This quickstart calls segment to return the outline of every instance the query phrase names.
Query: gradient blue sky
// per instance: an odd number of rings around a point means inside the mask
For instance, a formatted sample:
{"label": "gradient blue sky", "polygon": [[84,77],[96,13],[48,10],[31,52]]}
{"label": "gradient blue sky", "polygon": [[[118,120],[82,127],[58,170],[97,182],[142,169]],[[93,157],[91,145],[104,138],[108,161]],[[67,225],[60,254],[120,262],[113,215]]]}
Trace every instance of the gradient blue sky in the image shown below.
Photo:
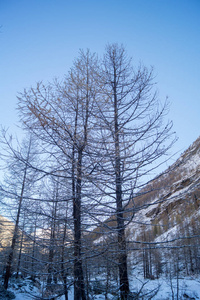
{"label": "gradient blue sky", "polygon": [[79,49],[88,49],[101,55],[104,50],[106,44],[115,42],[123,43],[136,66],[140,60],[147,66],[154,66],[160,97],[164,99],[168,96],[171,103],[171,107],[168,118],[173,120],[175,130],[179,139],[171,151],[171,153],[178,151],[183,152],[200,134],[200,0],[55,0],[0,0],[0,124],[6,127],[10,127],[10,131],[20,133],[16,126],[18,119],[16,108],[17,101],[16,97],[17,93],[41,80],[50,81],[55,77],[62,78],[66,74],[74,59],[78,54]]}

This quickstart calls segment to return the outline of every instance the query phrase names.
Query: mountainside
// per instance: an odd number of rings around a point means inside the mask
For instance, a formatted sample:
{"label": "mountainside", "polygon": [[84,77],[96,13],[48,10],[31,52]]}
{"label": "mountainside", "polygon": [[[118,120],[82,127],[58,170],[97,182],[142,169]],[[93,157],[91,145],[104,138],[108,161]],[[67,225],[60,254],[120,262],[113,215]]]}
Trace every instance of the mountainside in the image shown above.
{"label": "mountainside", "polygon": [[[168,272],[169,268],[169,264],[173,266],[173,275],[181,271],[183,275],[200,274],[200,178],[200,138],[198,138],[180,157],[177,161],[162,174],[147,185],[133,201],[131,205],[135,204],[135,214],[133,219],[126,229],[130,257],[133,263],[143,262],[143,267],[144,277],[150,278],[158,275],[159,273]],[[143,256],[135,254],[134,250],[143,248]]]}
{"label": "mountainside", "polygon": [[[129,230],[136,236],[138,236],[142,224],[146,223],[162,227],[162,231],[166,231],[170,230],[169,236],[172,228],[184,222],[189,222],[193,219],[198,220],[200,212],[199,208],[200,204],[200,137],[181,155],[179,159],[162,174],[147,185],[140,193],[140,195],[133,199],[136,210],[134,218],[129,226]],[[137,226],[137,232],[135,223],[142,223]],[[133,206],[133,202],[129,206]]]}
{"label": "mountainside", "polygon": [[[177,161],[164,172],[150,182],[134,196],[126,208],[125,218],[129,221],[126,228],[126,233],[128,254],[130,265],[134,265],[139,273],[143,272],[144,278],[154,278],[159,276],[159,274],[166,273],[168,276],[168,270],[174,274],[180,271],[183,275],[187,275],[200,273],[200,172],[200,136],[180,157]],[[112,244],[114,240],[109,228],[116,227],[116,217],[111,217],[100,226],[93,231],[92,236],[96,245],[107,239]]]}
{"label": "mountainside", "polygon": [[14,228],[14,223],[13,223],[6,218],[0,215],[0,275],[5,265],[5,261],[7,250],[10,248],[13,234]]}
{"label": "mountainside", "polygon": [[14,223],[10,221],[6,218],[0,215],[0,251],[1,251],[5,248],[11,245],[11,241],[14,229]]}

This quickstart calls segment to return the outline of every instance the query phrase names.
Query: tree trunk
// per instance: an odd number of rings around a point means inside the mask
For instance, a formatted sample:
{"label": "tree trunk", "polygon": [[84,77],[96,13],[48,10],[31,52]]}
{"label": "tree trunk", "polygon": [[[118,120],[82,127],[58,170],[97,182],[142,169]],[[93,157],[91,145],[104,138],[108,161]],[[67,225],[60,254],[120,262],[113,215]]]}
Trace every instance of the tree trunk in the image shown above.
{"label": "tree trunk", "polygon": [[54,203],[53,204],[52,218],[51,227],[50,245],[49,254],[49,262],[48,275],[47,284],[50,288],[50,286],[52,282],[52,278],[54,281],[55,284],[57,282],[57,278],[54,273],[54,269],[53,266],[54,262],[55,246],[55,236],[56,226],[57,208],[57,199],[58,187],[57,185],[56,194],[56,198]]}
{"label": "tree trunk", "polygon": [[31,269],[31,276],[32,280],[35,280],[35,269],[34,265],[35,259],[35,248],[36,238],[36,234],[37,226],[36,228],[37,222],[37,217],[35,220],[34,229],[33,244],[32,254]]}
{"label": "tree trunk", "polygon": [[81,148],[78,152],[77,172],[76,193],[76,194],[74,198],[73,210],[74,226],[74,300],[86,300],[84,281],[82,262],[81,251],[81,191],[82,177],[81,179],[82,173],[82,152]]}
{"label": "tree trunk", "polygon": [[127,267],[127,254],[126,250],[125,229],[124,224],[123,207],[122,192],[121,169],[120,163],[121,163],[120,157],[119,134],[118,117],[117,96],[116,85],[117,87],[116,78],[116,71],[114,67],[114,80],[113,84],[114,98],[114,110],[115,132],[115,160],[116,192],[116,197],[117,219],[117,224],[118,240],[119,254],[118,259],[119,269],[120,289],[121,299],[127,299],[129,292],[129,285]]}
{"label": "tree trunk", "polygon": [[23,245],[24,234],[25,220],[25,216],[24,214],[24,218],[23,225],[22,234],[20,244],[20,249],[18,259],[17,269],[16,278],[18,278],[20,269],[21,261],[21,257]]}
{"label": "tree trunk", "polygon": [[68,296],[67,279],[67,271],[66,273],[64,264],[65,242],[66,237],[67,223],[67,209],[66,212],[66,220],[65,220],[63,236],[62,243],[61,262],[61,274],[63,281],[64,286],[64,290],[65,300],[68,300]]}

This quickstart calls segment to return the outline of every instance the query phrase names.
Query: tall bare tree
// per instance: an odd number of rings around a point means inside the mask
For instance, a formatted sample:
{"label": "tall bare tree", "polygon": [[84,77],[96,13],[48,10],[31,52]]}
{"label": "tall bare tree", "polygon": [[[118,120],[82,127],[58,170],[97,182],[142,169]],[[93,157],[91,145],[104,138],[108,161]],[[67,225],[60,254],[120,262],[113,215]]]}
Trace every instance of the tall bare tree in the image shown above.
{"label": "tall bare tree", "polygon": [[96,71],[97,61],[97,57],[88,51],[85,53],[81,51],[79,59],[75,60],[73,68],[70,71],[64,83],[60,84],[57,82],[51,85],[45,86],[41,83],[38,83],[37,87],[24,92],[19,99],[19,108],[25,127],[36,135],[42,142],[45,146],[47,154],[50,154],[50,160],[55,159],[58,167],[54,170],[46,168],[45,174],[51,173],[51,175],[60,176],[71,182],[71,190],[69,194],[72,201],[74,229],[74,298],[77,300],[81,299],[86,300],[84,282],[84,278],[82,262],[82,230],[83,196],[83,185],[86,185],[87,176],[93,166],[90,162],[89,150],[92,144],[92,136],[96,128],[95,123],[96,92],[96,88],[94,70]]}
{"label": "tall bare tree", "polygon": [[140,66],[134,70],[130,57],[128,57],[124,47],[117,44],[111,44],[106,47],[103,63],[101,77],[98,81],[101,83],[102,97],[104,97],[104,106],[99,106],[99,116],[102,122],[102,152],[108,161],[102,161],[101,176],[104,174],[106,195],[110,192],[110,196],[115,200],[116,207],[113,213],[116,217],[116,228],[118,243],[118,261],[121,297],[121,299],[127,299],[129,292],[129,287],[126,244],[125,233],[125,228],[128,222],[128,204],[142,180],[154,168],[153,164],[163,156],[171,146],[174,141],[171,130],[172,126],[172,122],[162,122],[168,108],[166,101],[162,107],[154,89],[154,81],[152,69],[150,71],[145,67]]}

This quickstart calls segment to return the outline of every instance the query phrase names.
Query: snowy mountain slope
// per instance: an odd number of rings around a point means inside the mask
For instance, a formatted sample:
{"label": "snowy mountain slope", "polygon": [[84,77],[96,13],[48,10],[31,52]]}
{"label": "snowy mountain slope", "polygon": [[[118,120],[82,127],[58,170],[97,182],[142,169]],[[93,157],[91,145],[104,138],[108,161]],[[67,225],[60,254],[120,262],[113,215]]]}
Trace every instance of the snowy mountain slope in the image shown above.
{"label": "snowy mountain slope", "polygon": [[155,279],[163,275],[167,278],[177,278],[200,274],[200,138],[198,138],[181,156],[168,170],[155,179],[146,186],[144,190],[140,191],[140,195],[134,199],[135,205],[135,213],[132,222],[128,225],[126,230],[129,260],[134,267],[134,274],[140,275],[143,274],[144,278]]}
{"label": "snowy mountain slope", "polygon": [[[153,279],[158,278],[163,275],[167,278],[170,276],[175,277],[194,275],[200,274],[200,136],[180,157],[177,161],[164,172],[150,182],[134,196],[127,206],[125,214],[127,224],[126,231],[128,258],[131,276],[144,276],[144,278]],[[116,228],[116,220],[113,216],[93,231],[91,236],[95,244],[100,244],[110,240],[111,244],[115,242],[115,235],[110,228],[112,227]]]}
{"label": "snowy mountain slope", "polygon": [[198,138],[181,156],[171,167],[158,177],[151,182],[145,187],[144,191],[140,191],[140,196],[135,198],[134,201],[136,203],[137,207],[133,221],[129,224],[128,229],[132,234],[132,239],[136,239],[136,237],[140,235],[141,227],[146,224],[157,225],[162,226],[162,231],[166,231],[174,227],[174,229],[178,230],[177,225],[185,218],[187,218],[189,222],[192,218],[198,219],[200,211],[199,206],[200,208],[200,138]]}
{"label": "snowy mountain slope", "polygon": [[1,251],[5,248],[9,246],[10,246],[14,228],[14,223],[10,221],[6,218],[0,215],[0,251]]}
{"label": "snowy mountain slope", "polygon": [[[130,235],[129,240],[137,240],[141,233],[141,228],[144,229],[144,226],[153,226],[161,227],[162,232],[181,223],[179,219],[186,217],[191,218],[198,218],[199,214],[200,198],[200,136],[180,157],[177,161],[164,172],[158,176],[137,193],[127,206],[125,216],[128,220],[133,219],[127,227],[127,236]],[[113,216],[108,219],[92,232],[92,237],[97,243],[102,240],[102,235],[108,233],[107,225],[110,227],[116,227],[116,218]]]}

